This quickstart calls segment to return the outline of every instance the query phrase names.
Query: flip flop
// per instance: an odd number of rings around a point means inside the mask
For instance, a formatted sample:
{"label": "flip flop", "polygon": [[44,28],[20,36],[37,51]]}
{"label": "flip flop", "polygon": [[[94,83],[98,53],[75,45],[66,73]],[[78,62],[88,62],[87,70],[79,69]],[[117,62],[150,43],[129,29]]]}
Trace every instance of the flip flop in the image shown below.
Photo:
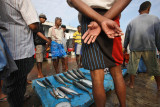
{"label": "flip flop", "polygon": [[27,80],[28,85],[29,84],[32,84],[32,80]]}
{"label": "flip flop", "polygon": [[4,97],[0,99],[0,102],[4,102],[7,101],[7,97]]}

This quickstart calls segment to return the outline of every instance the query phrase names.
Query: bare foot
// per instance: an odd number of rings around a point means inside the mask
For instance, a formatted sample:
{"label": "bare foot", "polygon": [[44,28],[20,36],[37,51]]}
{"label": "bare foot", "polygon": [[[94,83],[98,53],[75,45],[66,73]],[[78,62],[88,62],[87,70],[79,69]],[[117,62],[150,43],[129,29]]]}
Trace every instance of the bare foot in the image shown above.
{"label": "bare foot", "polygon": [[38,78],[43,78],[45,76],[42,74],[38,74]]}
{"label": "bare foot", "polygon": [[134,85],[128,81],[126,84],[129,88],[133,89],[134,87]]}
{"label": "bare foot", "polygon": [[31,80],[27,80],[27,83],[30,84],[33,82]]}

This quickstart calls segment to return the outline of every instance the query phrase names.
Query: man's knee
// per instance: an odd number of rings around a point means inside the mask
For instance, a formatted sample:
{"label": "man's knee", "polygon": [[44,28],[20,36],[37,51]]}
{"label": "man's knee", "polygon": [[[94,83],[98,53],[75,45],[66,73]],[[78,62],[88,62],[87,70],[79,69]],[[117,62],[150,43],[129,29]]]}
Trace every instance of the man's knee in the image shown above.
{"label": "man's knee", "polygon": [[96,83],[100,82],[103,82],[104,80],[104,69],[98,69],[100,70],[89,71],[91,72],[92,82],[98,82]]}

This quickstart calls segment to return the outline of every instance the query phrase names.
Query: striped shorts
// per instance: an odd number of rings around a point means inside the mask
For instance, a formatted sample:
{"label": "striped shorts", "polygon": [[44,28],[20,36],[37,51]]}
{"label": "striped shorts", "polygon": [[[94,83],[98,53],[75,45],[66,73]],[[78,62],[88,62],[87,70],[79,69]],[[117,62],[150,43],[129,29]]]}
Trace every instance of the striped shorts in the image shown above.
{"label": "striped shorts", "polygon": [[[123,54],[122,50],[121,37],[116,37],[113,39],[109,39],[106,34],[102,31],[94,43],[87,45],[89,44],[85,44],[82,40],[82,64],[85,69],[91,70],[95,70],[100,69],[109,68],[120,65],[123,63]],[[87,30],[87,26],[89,25],[92,20],[87,17],[83,15],[82,16],[81,24],[82,28],[82,36]],[[119,24],[119,17],[118,17],[113,20]],[[106,10],[105,11],[106,13]]]}

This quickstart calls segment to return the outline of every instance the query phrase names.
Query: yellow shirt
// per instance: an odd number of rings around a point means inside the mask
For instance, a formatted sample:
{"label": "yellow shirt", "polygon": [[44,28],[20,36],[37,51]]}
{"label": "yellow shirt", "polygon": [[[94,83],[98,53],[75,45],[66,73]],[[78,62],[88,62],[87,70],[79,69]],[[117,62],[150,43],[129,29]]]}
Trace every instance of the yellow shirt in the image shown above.
{"label": "yellow shirt", "polygon": [[73,35],[74,40],[75,38],[75,43],[82,44],[81,39],[81,32],[80,34],[77,30]]}

